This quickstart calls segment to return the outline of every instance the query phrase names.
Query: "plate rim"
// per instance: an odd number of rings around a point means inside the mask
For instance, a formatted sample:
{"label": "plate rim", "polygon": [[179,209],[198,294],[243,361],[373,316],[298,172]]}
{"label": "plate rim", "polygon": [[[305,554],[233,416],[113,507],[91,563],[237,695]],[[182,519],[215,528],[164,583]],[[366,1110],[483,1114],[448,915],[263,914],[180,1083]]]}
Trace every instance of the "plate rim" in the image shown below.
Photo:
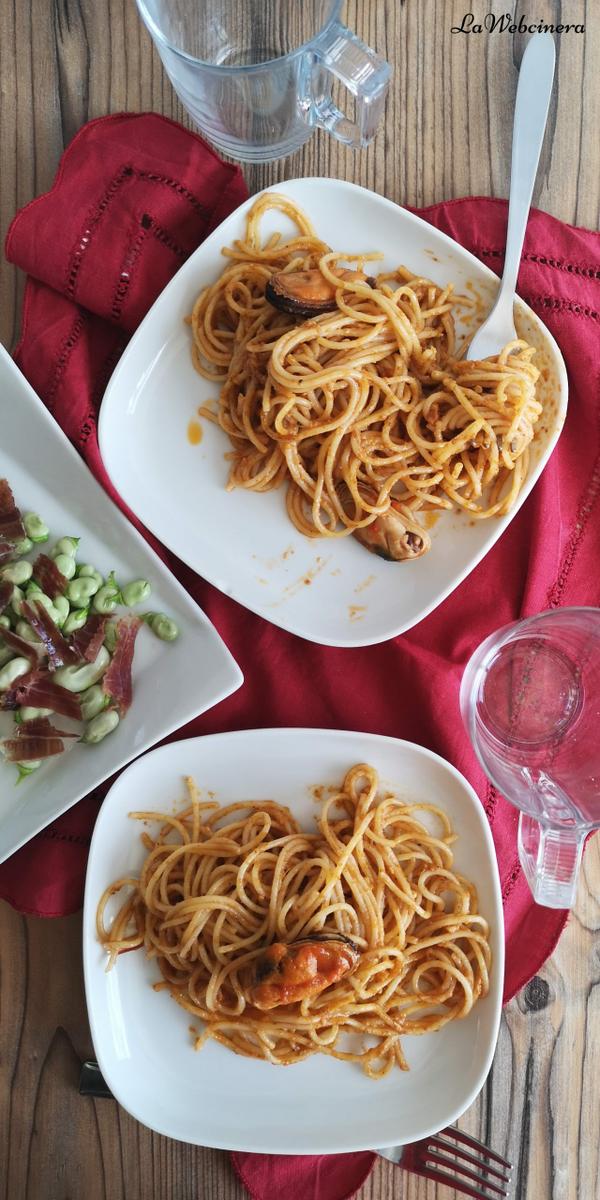
{"label": "plate rim", "polygon": [[[534,310],[517,293],[515,300],[516,308],[540,329],[551,354],[559,382],[559,400],[554,431],[549,440],[547,449],[530,471],[510,513],[495,519],[499,528],[490,545],[476,552],[464,569],[453,575],[450,584],[419,610],[417,616],[388,627],[388,631],[381,635],[360,636],[360,629],[335,638],[316,636],[295,619],[286,619],[285,608],[277,615],[248,601],[238,590],[234,579],[228,579],[225,590],[208,560],[199,568],[184,555],[186,565],[220,591],[268,622],[314,644],[343,648],[357,648],[384,643],[412,629],[439,607],[465,580],[494,547],[518,513],[546,468],[562,433],[568,409],[569,392],[567,371],[562,353],[552,333]],[[109,380],[103,396],[98,421],[98,438],[103,462],[113,485],[121,491],[112,473],[111,440],[107,433],[109,404],[114,404],[113,395],[117,389],[120,373],[126,369],[130,353],[145,334],[145,328],[155,317],[157,308],[167,302],[167,298],[180,287],[180,276],[193,272],[193,266],[216,241],[223,226],[236,215],[243,216],[257,199],[263,195],[283,189],[287,194],[298,185],[334,185],[341,190],[364,195],[400,215],[402,220],[441,240],[451,254],[467,261],[488,280],[499,282],[499,278],[489,267],[453,238],[407,208],[369,188],[333,177],[308,176],[304,178],[297,177],[267,186],[249,197],[223,220],[204,240],[181,266],[153,303],[130,340]],[[127,499],[127,504],[134,510],[134,503]],[[163,539],[148,525],[154,535]]]}
{"label": "plate rim", "polygon": [[[0,377],[4,368],[11,374],[17,387],[23,390],[33,410],[40,419],[49,439],[57,439],[69,457],[73,468],[75,481],[85,478],[92,491],[101,494],[112,511],[112,517],[147,554],[161,577],[166,577],[189,609],[190,620],[195,619],[215,641],[215,650],[218,642],[222,660],[222,667],[229,676],[229,681],[215,696],[207,706],[198,710],[195,703],[191,705],[189,713],[182,721],[168,722],[158,737],[140,748],[136,747],[133,756],[117,761],[99,777],[75,789],[76,794],[60,807],[48,820],[34,821],[34,828],[11,845],[9,849],[0,849],[0,865],[51,824],[117,772],[121,772],[163,739],[168,737],[195,718],[221,702],[240,688],[244,682],[244,675],[226,643],[201,607],[158,555],[153,547],[124,513],[100,483],[6,349],[0,343]],[[1,825],[10,820],[8,812]]]}
{"label": "plate rim", "polygon": [[[490,1071],[498,1041],[502,1011],[505,970],[505,928],[500,876],[491,827],[476,791],[463,774],[443,756],[417,743],[387,735],[360,731],[304,726],[269,727],[233,730],[197,736],[155,747],[133,761],[122,771],[107,793],[93,830],[87,866],[82,920],[83,968],[86,1005],[94,1049],[102,1075],[118,1103],[135,1119],[158,1134],[193,1145],[207,1145],[200,1135],[191,1142],[157,1119],[148,1120],[143,1109],[131,1104],[117,1082],[115,1089],[109,1062],[104,1055],[105,1035],[100,1035],[94,1003],[89,1000],[98,966],[91,961],[98,896],[91,896],[92,883],[90,867],[104,839],[104,825],[112,819],[108,803],[129,772],[139,771],[142,760],[160,755],[166,757],[174,753],[176,746],[184,751],[186,746],[202,747],[207,743],[234,741],[241,738],[262,739],[301,735],[320,739],[325,742],[331,737],[351,742],[353,738],[359,737],[373,743],[384,743],[426,758],[453,775],[467,796],[488,852],[491,885],[495,909],[492,919],[496,922],[497,946],[494,959],[493,984],[489,994],[492,1005],[491,1034],[476,1082],[440,1127],[435,1123],[420,1136],[428,1137],[457,1120],[472,1104],[483,1087]],[[301,1155],[359,1152],[376,1148],[359,1139],[334,1142],[326,1149],[272,1147],[266,1142],[260,1146],[240,1141],[234,1142],[226,1137],[211,1140],[211,1148],[228,1151]],[[379,1141],[380,1148],[410,1144],[401,1137]]]}

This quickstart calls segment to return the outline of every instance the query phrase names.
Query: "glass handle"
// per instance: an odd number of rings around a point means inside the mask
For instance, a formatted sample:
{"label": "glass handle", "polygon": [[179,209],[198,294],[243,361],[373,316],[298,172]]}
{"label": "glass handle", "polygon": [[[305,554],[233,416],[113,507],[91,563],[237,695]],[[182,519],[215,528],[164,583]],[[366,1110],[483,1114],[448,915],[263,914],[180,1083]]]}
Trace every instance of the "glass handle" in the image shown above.
{"label": "glass handle", "polygon": [[525,813],[521,813],[519,821],[518,847],[521,864],[535,901],[542,906],[559,909],[571,908],[575,904],[577,880],[586,830],[561,828],[545,826]]}
{"label": "glass handle", "polygon": [[[314,57],[311,82],[312,100],[312,121],[326,129],[342,142],[355,148],[367,146],[374,137],[382,115],[391,75],[391,66],[344,26],[336,22],[321,35],[313,47]],[[337,107],[333,99],[332,92],[334,78],[342,83],[355,100],[355,120],[351,119]]]}

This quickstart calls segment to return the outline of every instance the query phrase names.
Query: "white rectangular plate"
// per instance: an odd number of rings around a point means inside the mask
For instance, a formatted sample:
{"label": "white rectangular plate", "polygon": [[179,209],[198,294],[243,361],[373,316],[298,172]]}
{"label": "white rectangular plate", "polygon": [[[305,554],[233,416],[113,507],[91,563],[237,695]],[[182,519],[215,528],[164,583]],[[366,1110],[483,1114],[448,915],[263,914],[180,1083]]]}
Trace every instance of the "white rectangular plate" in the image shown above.
{"label": "white rectangular plate", "polygon": [[[333,1153],[411,1142],[452,1123],[473,1101],[488,1074],[497,1038],[503,986],[504,944],[502,907],[496,859],[489,826],[475,792],[460,774],[436,754],[411,743],[364,733],[303,729],[269,729],[215,735],[161,747],[135,762],[114,784],[103,805],[93,835],[86,884],[84,912],[84,971],[87,1003],[95,1051],[104,1078],[119,1102],[136,1118],[158,1132],[188,1142],[227,1149],[288,1154]],[[127,817],[143,795],[145,810],[168,811],[184,799],[183,775],[192,775],[200,788],[221,803],[270,798],[289,806],[304,828],[311,829],[317,809],[311,788],[318,784],[338,785],[349,767],[364,760],[379,770],[381,783],[405,798],[437,803],[446,810],[459,836],[454,848],[457,868],[476,883],[481,911],[490,922],[492,955],[491,991],[464,1020],[451,1022],[438,1032],[402,1040],[410,1071],[395,1070],[378,1082],[367,1078],[359,1066],[318,1055],[288,1068],[241,1057],[212,1041],[195,1053],[189,1029],[192,1019],[165,991],[154,993],[151,986],[161,975],[141,951],[123,955],[110,973],[105,971],[106,956],[96,937],[95,917],[99,898],[111,881],[138,872],[145,853],[140,841],[140,825]]]}
{"label": "white rectangular plate", "polygon": [[[254,197],[233,213],[191,256],[153,306],[124,353],[105,392],[98,432],[105,466],[119,492],[150,530],[204,578],[271,622],[315,642],[339,646],[369,645],[397,636],[427,615],[465,578],[498,539],[534,485],[556,444],[567,409],[567,377],[558,345],[536,315],[519,300],[515,310],[517,328],[539,351],[536,361],[543,371],[539,393],[546,406],[535,435],[528,479],[511,514],[476,522],[461,513],[445,513],[431,531],[432,550],[419,560],[392,564],[368,553],[354,538],[308,539],[297,531],[286,515],[284,488],[263,495],[241,490],[227,492],[229,438],[206,420],[200,445],[189,445],[186,428],[201,404],[217,398],[218,386],[200,377],[191,365],[189,328],[183,323],[201,289],[218,277],[226,263],[220,250],[245,234],[245,217]],[[469,294],[476,302],[467,320],[458,327],[459,339],[476,328],[491,305],[498,283],[496,276],[449,237],[388,200],[358,186],[336,180],[315,178],[281,183],[270,189],[291,196],[311,216],[319,236],[340,252],[384,251],[383,270],[402,264],[442,285],[453,281],[456,292]],[[281,213],[267,215],[265,232],[293,230]]]}
{"label": "white rectangular plate", "polygon": [[[45,551],[62,535],[80,536],[78,560],[95,564],[105,577],[113,568],[120,582],[146,577],[152,584],[151,608],[171,614],[181,628],[178,640],[166,645],[143,627],[138,636],[133,667],[133,704],[118,729],[97,746],[75,745],[16,786],[16,769],[0,760],[0,861],[138,754],[236,690],[244,680],[240,670],[210,622],[144,540],[110,500],[6,352],[0,346],[0,478],[7,477],[21,511],[37,511],[50,527],[50,540],[36,549]],[[12,714],[0,712],[0,736],[6,736],[13,723]]]}

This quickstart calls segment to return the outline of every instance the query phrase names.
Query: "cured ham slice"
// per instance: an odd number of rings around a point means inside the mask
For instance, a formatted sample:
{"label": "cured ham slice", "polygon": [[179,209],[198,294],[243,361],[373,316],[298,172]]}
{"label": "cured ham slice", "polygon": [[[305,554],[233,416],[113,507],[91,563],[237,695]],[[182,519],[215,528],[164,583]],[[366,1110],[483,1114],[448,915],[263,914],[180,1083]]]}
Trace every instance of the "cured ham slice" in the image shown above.
{"label": "cured ham slice", "polygon": [[16,727],[13,735],[0,741],[0,748],[7,762],[29,761],[47,758],[62,753],[64,749],[64,738],[78,737],[77,735],[54,727],[47,717],[29,719]]}
{"label": "cured ham slice", "polygon": [[64,665],[72,665],[80,661],[81,656],[77,653],[77,649],[66,640],[45,608],[33,598],[23,603],[22,610],[23,615],[30,624],[44,645],[48,655],[50,670],[56,669]]}
{"label": "cured ham slice", "polygon": [[10,560],[14,552],[14,546],[8,542],[0,539],[0,566],[1,566]]}
{"label": "cured ham slice", "polygon": [[[7,607],[11,600],[13,595],[14,585],[6,580],[2,580],[0,583],[0,614],[2,614],[3,610]],[[2,633],[0,629],[0,637]]]}
{"label": "cured ham slice", "polygon": [[0,539],[4,542],[17,542],[26,536],[20,512],[15,503],[13,494],[7,479],[0,479]]}
{"label": "cured ham slice", "polygon": [[70,642],[71,646],[77,654],[78,658],[93,663],[97,657],[104,640],[106,623],[106,617],[95,614],[91,614],[83,627],[72,634]]}
{"label": "cured ham slice", "polygon": [[54,681],[49,671],[44,668],[35,668],[16,679],[11,687],[0,695],[0,706],[6,709],[13,710],[23,705],[50,709],[54,712],[77,720],[81,718],[81,707],[78,695],[69,691]]}
{"label": "cured ham slice", "polygon": [[4,642],[20,656],[28,658],[32,665],[37,664],[39,660],[38,648],[33,643],[28,641],[10,630],[1,629],[0,636]]}
{"label": "cured ham slice", "polygon": [[33,564],[33,578],[39,585],[44,593],[53,599],[64,593],[68,585],[68,581],[58,568],[54,560],[41,552]]}
{"label": "cured ham slice", "polygon": [[121,717],[125,714],[131,705],[132,697],[132,664],[136,638],[143,621],[136,617],[121,618],[117,624],[117,639],[112,659],[104,675],[102,682],[103,691],[109,696]]}

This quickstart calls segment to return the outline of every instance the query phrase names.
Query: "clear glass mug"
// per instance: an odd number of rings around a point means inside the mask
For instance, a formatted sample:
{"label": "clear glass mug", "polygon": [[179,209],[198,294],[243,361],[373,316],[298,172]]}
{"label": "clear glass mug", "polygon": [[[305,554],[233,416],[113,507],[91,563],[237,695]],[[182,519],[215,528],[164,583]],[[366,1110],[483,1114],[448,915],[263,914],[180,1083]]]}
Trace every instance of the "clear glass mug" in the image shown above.
{"label": "clear glass mug", "polygon": [[[241,161],[258,162],[273,160],[292,153],[310,138],[316,126],[322,126],[344,143],[354,147],[366,146],[374,137],[382,114],[391,73],[391,66],[338,21],[343,0],[136,0],[139,12],[152,37],[175,91],[203,134],[222,152]],[[344,85],[354,103],[354,120],[349,119],[333,101],[336,82]]]}
{"label": "clear glass mug", "polygon": [[462,679],[460,701],[463,720],[483,769],[500,792],[520,810],[518,844],[520,862],[536,902],[551,908],[570,908],[575,900],[577,877],[585,838],[589,832],[600,827],[600,608],[575,607],[554,609],[502,628],[481,644],[468,663]]}

